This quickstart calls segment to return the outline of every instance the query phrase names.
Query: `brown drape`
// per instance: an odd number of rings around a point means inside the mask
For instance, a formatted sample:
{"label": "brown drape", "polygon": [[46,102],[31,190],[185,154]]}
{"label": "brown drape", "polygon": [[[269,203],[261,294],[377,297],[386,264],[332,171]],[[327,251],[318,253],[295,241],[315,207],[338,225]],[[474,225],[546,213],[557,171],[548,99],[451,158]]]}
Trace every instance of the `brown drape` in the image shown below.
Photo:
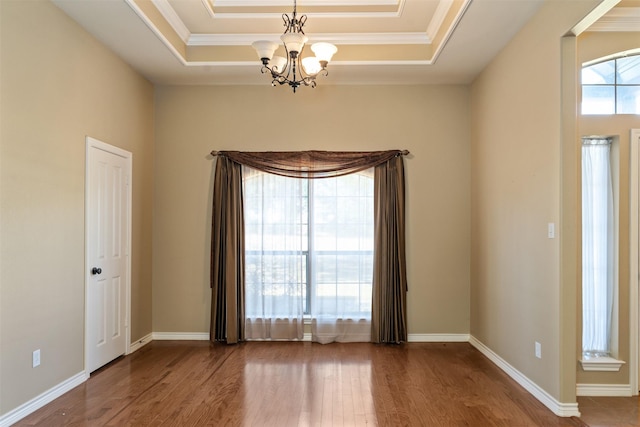
{"label": "brown drape", "polygon": [[222,341],[232,344],[244,339],[244,229],[242,183],[242,166],[227,157],[219,156],[216,163],[213,197],[212,220],[211,281],[212,292],[210,341]]}
{"label": "brown drape", "polygon": [[403,161],[401,157],[397,157],[375,167],[374,180],[375,229],[372,313],[372,341],[378,343],[399,343],[407,340],[406,312],[406,295],[407,289],[405,243],[405,202]]}
{"label": "brown drape", "polygon": [[407,288],[404,225],[404,176],[402,155],[407,155],[407,151],[389,150],[370,152],[339,152],[317,151],[291,152],[247,152],[231,151],[211,152],[217,157],[213,195],[211,274],[212,299],[211,310],[211,340],[235,343],[244,339],[244,231],[241,164],[266,172],[289,177],[314,179],[341,176],[375,167],[374,181],[375,191],[375,231],[372,330],[372,341],[399,343],[407,340],[406,319],[406,292]]}

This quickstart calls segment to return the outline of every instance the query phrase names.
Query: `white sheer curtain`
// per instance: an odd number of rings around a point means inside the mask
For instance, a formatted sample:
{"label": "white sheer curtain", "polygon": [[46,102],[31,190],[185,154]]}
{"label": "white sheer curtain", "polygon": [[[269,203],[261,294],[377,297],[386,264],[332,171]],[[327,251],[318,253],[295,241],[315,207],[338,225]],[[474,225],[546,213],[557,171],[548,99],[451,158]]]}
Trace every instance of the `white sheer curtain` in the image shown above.
{"label": "white sheer curtain", "polygon": [[245,229],[245,334],[247,339],[303,339],[303,315],[311,317],[312,341],[323,342],[371,341],[371,301],[372,295],[374,212],[373,203],[373,169],[336,178],[304,179],[283,177],[243,167],[243,186]]}
{"label": "white sheer curtain", "polygon": [[371,342],[371,319],[374,233],[373,168],[362,173],[346,175],[338,178],[312,180],[313,187],[312,208],[311,257],[312,286],[311,298],[312,340],[321,343],[336,342]]}
{"label": "white sheer curtain", "polygon": [[245,339],[279,339],[290,340],[303,338],[303,320],[307,278],[307,237],[308,207],[307,186],[305,180],[288,178],[261,172],[248,167],[243,167],[243,186],[245,233]]}
{"label": "white sheer curtain", "polygon": [[584,138],[582,148],[582,292],[583,330],[582,338],[583,352],[586,356],[602,356],[610,354],[611,331],[614,279],[614,224],[613,191],[611,172],[611,140],[606,138]]}

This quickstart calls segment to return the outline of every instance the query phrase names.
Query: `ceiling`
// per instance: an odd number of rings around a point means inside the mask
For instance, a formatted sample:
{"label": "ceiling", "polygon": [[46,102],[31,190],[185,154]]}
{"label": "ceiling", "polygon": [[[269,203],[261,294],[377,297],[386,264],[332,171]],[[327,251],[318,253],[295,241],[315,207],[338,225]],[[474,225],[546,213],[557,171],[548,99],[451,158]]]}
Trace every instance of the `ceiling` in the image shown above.
{"label": "ceiling", "polygon": [[[297,0],[297,12],[308,16],[304,29],[310,43],[325,41],[335,44],[339,49],[329,66],[329,76],[319,78],[319,84],[452,84],[469,83],[535,13],[544,0]],[[56,5],[153,83],[178,85],[191,84],[269,84],[270,78],[260,73],[261,65],[251,43],[263,39],[277,41],[284,30],[281,14],[291,14],[294,0],[52,0]],[[624,0],[598,23],[600,31],[619,31],[625,28],[640,29],[640,0]]]}

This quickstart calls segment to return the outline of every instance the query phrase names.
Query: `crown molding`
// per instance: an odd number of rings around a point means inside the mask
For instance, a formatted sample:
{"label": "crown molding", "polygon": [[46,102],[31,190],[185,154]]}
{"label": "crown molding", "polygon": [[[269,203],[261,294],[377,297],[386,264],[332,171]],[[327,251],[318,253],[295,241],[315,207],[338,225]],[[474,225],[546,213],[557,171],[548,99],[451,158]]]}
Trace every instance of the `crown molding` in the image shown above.
{"label": "crown molding", "polygon": [[[310,11],[304,13],[310,17],[317,18],[375,18],[400,17],[405,6],[405,0],[305,0],[305,6],[310,8],[317,7],[372,7],[397,6],[396,11],[382,12],[378,11],[362,12],[326,12],[322,13]],[[227,13],[216,12],[213,7],[238,9],[242,8],[271,7],[291,7],[291,0],[201,0],[204,6],[211,18],[220,19],[271,19],[282,16],[280,12],[276,13],[271,12],[257,13],[225,12]]]}
{"label": "crown molding", "polygon": [[[331,61],[331,67],[334,68],[338,66],[378,66],[382,65],[387,66],[418,66],[433,65],[434,61],[427,59],[423,60],[377,60],[355,61]],[[185,61],[184,65],[188,67],[212,66],[221,67],[247,67],[256,68],[256,61],[249,61]]]}
{"label": "crown molding", "polygon": [[145,24],[158,38],[169,50],[179,62],[183,65],[188,65],[184,57],[175,48],[169,41],[166,37],[153,23],[140,8],[136,3],[135,0],[123,0]]}
{"label": "crown molding", "polygon": [[[398,11],[386,12],[378,12],[374,11],[368,12],[306,12],[303,14],[311,18],[329,19],[338,18],[346,19],[344,18],[396,18],[401,17],[402,9],[398,9]],[[283,13],[271,13],[267,12],[263,13],[225,13],[215,12],[215,19],[280,19]]]}
{"label": "crown molding", "polygon": [[170,4],[169,4],[168,0],[152,0],[152,2],[165,19],[183,41],[186,43],[189,38],[191,34],[189,30]]}
{"label": "crown molding", "polygon": [[[313,34],[309,43],[320,42],[329,42],[340,45],[382,45],[431,44],[432,40],[424,32],[417,32],[413,33],[342,33],[320,34]],[[250,45],[257,40],[268,40],[280,43],[280,34],[191,34],[187,41],[187,46],[243,46]]]}
{"label": "crown molding", "polygon": [[460,8],[455,16],[454,21],[448,28],[446,33],[443,38],[442,42],[436,45],[436,49],[432,57],[432,63],[435,63],[447,43],[460,22],[462,18],[466,12],[472,1],[473,0],[464,0],[464,4]]}
{"label": "crown molding", "polygon": [[[404,3],[405,0],[305,0],[305,6],[311,7],[324,6],[339,6],[343,7],[354,6],[392,6]],[[208,0],[215,7],[249,7],[284,6],[288,7],[292,6],[292,0]]]}
{"label": "crown molding", "polygon": [[613,9],[589,27],[586,31],[599,32],[636,32],[640,31],[640,7],[619,7]]}
{"label": "crown molding", "polygon": [[436,35],[440,29],[448,12],[453,4],[454,0],[440,0],[437,7],[432,19],[429,24],[426,31],[429,39],[434,40]]}
{"label": "crown molding", "polygon": [[211,18],[215,18],[215,13],[213,9],[213,7],[209,0],[201,0],[202,3],[205,9]]}

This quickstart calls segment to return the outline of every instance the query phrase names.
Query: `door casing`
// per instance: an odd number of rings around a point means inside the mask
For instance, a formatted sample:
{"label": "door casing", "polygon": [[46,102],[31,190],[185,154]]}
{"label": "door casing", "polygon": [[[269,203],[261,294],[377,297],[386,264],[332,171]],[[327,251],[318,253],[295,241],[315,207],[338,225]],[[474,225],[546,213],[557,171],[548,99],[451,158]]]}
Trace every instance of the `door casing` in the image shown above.
{"label": "door casing", "polygon": [[629,226],[630,254],[629,315],[629,347],[630,351],[629,360],[629,381],[632,395],[639,395],[640,377],[640,340],[638,335],[640,331],[639,300],[640,270],[638,264],[640,260],[640,148],[640,129],[631,129],[630,134],[630,200],[630,222]]}

